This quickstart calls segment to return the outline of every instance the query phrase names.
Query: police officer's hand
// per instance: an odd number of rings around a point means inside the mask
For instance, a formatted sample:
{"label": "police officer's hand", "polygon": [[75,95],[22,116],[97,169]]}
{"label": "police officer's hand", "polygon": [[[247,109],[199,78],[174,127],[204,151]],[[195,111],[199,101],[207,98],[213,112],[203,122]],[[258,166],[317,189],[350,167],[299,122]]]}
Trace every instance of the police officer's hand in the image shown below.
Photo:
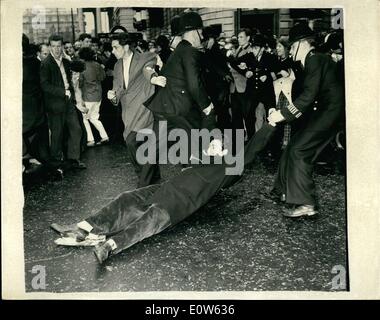
{"label": "police officer's hand", "polygon": [[268,119],[269,124],[270,123],[276,123],[281,122],[285,120],[284,116],[281,114],[280,110],[276,110],[278,111],[271,112],[267,119]]}
{"label": "police officer's hand", "polygon": [[151,78],[151,84],[163,87],[167,86],[166,85],[166,81],[167,83],[166,77],[162,76],[155,76]]}
{"label": "police officer's hand", "polygon": [[289,76],[289,73],[287,71],[283,70],[282,70],[278,73],[282,75],[281,76],[285,78]]}
{"label": "police officer's hand", "polygon": [[253,76],[253,72],[251,71],[247,71],[245,75],[247,79],[248,78],[251,78]]}

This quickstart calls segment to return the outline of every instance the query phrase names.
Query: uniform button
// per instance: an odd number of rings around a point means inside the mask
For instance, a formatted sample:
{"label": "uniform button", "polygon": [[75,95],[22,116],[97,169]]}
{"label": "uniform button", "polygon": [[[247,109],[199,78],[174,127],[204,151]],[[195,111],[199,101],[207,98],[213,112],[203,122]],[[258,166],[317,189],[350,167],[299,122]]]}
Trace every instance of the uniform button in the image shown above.
{"label": "uniform button", "polygon": [[184,91],[183,89],[181,92],[182,94],[186,92]]}
{"label": "uniform button", "polygon": [[316,106],[315,108],[314,106],[313,110],[317,110]]}
{"label": "uniform button", "polygon": [[258,86],[254,87],[257,89],[258,89]]}

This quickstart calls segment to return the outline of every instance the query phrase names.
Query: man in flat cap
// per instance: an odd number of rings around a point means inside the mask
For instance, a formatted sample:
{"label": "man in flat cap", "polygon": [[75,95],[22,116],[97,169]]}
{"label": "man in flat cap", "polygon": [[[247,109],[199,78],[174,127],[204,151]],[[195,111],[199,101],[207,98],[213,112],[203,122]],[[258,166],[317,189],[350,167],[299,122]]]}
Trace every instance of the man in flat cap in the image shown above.
{"label": "man in flat cap", "polygon": [[324,54],[316,53],[314,49],[314,35],[312,30],[304,24],[297,24],[290,30],[289,39],[291,46],[290,53],[294,61],[300,61],[304,69],[304,79],[302,93],[286,108],[275,111],[269,115],[268,120],[276,123],[284,121],[289,122],[296,120],[301,122],[300,128],[292,137],[280,160],[277,177],[272,195],[281,197],[287,203],[293,207],[289,210],[283,211],[285,216],[293,218],[303,216],[311,216],[317,213],[316,207],[315,190],[312,174],[315,160],[334,135],[339,117],[344,109],[344,92],[342,84],[337,78],[336,65],[331,58]]}

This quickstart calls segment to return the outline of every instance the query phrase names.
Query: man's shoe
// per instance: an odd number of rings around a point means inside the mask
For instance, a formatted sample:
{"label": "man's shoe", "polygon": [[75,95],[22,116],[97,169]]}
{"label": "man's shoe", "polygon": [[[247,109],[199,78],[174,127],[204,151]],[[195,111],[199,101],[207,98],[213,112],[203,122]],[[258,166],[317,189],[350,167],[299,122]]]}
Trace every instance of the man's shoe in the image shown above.
{"label": "man's shoe", "polygon": [[62,237],[68,237],[76,239],[78,241],[84,241],[88,234],[89,233],[84,230],[79,228],[76,224],[70,225],[61,225],[54,223],[52,225],[51,223],[51,228],[61,234]]}
{"label": "man's shoe", "polygon": [[283,215],[286,217],[295,218],[303,216],[313,216],[318,213],[317,212],[314,205],[300,205],[293,209],[289,209],[283,212]]}
{"label": "man's shoe", "polygon": [[109,138],[104,138],[102,139],[96,143],[96,145],[100,145],[107,144],[109,142]]}
{"label": "man's shoe", "polygon": [[110,255],[112,251],[111,245],[107,242],[104,243],[95,247],[94,252],[95,255],[99,263],[101,264],[106,260],[107,260]]}
{"label": "man's shoe", "polygon": [[87,147],[94,147],[95,145],[95,141],[91,141],[87,142]]}
{"label": "man's shoe", "polygon": [[85,169],[87,168],[85,164],[79,160],[73,160],[71,166],[72,169]]}

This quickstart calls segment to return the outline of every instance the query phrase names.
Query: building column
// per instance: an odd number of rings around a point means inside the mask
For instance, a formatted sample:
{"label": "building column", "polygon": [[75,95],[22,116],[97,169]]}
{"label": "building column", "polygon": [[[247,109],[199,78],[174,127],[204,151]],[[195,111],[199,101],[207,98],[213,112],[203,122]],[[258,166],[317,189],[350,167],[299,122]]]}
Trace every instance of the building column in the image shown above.
{"label": "building column", "polygon": [[101,14],[101,10],[100,8],[96,8],[96,13],[95,18],[97,34],[100,33],[102,33],[102,27]]}
{"label": "building column", "polygon": [[77,9],[78,21],[79,32],[80,34],[84,33],[84,27],[83,10],[79,8]]}

